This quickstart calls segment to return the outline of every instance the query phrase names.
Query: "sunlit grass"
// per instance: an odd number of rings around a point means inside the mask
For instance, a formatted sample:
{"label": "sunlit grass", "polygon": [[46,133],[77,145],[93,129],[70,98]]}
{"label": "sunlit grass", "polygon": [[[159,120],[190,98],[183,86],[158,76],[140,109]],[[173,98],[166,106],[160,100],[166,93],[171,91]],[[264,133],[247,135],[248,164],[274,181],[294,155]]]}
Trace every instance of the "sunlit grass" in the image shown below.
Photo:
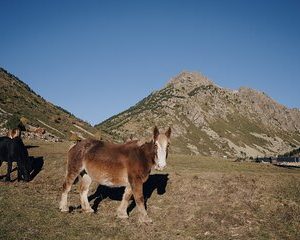
{"label": "sunlit grass", "polygon": [[[289,169],[276,167],[271,165],[246,162],[235,162],[231,160],[197,156],[181,155],[170,155],[167,168],[162,172],[152,172],[156,174],[170,174],[165,194],[160,195],[154,190],[147,203],[149,215],[155,223],[148,225],[138,224],[137,209],[133,209],[128,220],[118,220],[115,213],[120,201],[105,199],[99,204],[97,214],[84,214],[78,209],[70,213],[64,214],[59,212],[58,206],[65,169],[66,152],[71,143],[52,143],[30,142],[30,145],[39,147],[29,149],[31,155],[44,157],[44,168],[31,183],[0,183],[0,239],[299,239],[300,219],[300,169]],[[69,205],[75,207],[79,206],[78,183],[71,191]],[[90,194],[97,188],[97,184],[93,184]],[[5,173],[5,167],[1,166],[1,174]]]}

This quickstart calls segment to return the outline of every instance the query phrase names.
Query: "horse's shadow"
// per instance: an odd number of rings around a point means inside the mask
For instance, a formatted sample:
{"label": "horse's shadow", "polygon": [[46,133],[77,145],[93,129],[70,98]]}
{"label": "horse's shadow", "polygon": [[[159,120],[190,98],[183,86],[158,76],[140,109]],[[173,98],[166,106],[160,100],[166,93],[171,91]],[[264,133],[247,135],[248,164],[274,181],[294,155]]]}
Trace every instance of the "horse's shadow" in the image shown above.
{"label": "horse's shadow", "polygon": [[29,165],[30,181],[31,181],[39,174],[42,169],[44,164],[44,160],[42,156],[36,157],[30,156],[29,159]]}
{"label": "horse's shadow", "polygon": [[[42,169],[44,164],[44,160],[42,156],[38,157],[29,156],[28,158],[28,162],[26,163],[28,172],[29,172],[29,181],[31,181],[39,174]],[[17,166],[12,169],[11,173],[18,170],[18,168]],[[7,176],[5,175],[0,175],[0,180],[4,179]],[[17,178],[13,180],[11,181],[14,182],[18,179]]]}
{"label": "horse's shadow", "polygon": [[37,148],[40,146],[32,145],[26,145],[26,147],[25,145],[26,149]]}
{"label": "horse's shadow", "polygon": [[[121,201],[124,191],[125,187],[120,187],[112,188],[101,185],[100,184],[94,194],[90,195],[88,198],[89,202],[93,201],[94,200],[92,207],[92,209],[96,212],[97,212],[99,204],[100,204],[102,200],[108,198],[112,200]],[[166,192],[166,188],[168,180],[168,174],[155,174],[149,176],[148,180],[144,183],[143,187],[143,191],[145,202],[145,207],[147,207],[146,205],[147,201],[151,196],[154,191],[157,190],[157,194],[162,195]],[[136,205],[134,200],[132,196],[132,201],[129,206],[128,205],[127,212],[128,214],[133,210]]]}

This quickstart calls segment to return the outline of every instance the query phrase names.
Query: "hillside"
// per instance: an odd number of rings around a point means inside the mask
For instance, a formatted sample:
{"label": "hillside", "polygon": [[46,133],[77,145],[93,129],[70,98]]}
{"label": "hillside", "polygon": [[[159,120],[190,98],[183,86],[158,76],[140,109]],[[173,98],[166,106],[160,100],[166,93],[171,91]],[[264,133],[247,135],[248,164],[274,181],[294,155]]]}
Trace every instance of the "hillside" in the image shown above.
{"label": "hillside", "polygon": [[150,135],[151,130],[155,124],[161,127],[171,126],[173,130],[172,151],[176,153],[224,156],[228,157],[235,156],[262,156],[271,154],[275,155],[289,151],[300,145],[300,109],[289,109],[273,100],[264,93],[248,88],[241,88],[237,90],[226,89],[218,86],[204,76],[198,73],[183,72],[168,82],[164,88],[151,94],[127,110],[97,125],[97,128],[112,135],[117,140],[127,139],[131,134],[136,138],[142,138]]}
{"label": "hillside", "polygon": [[95,129],[89,124],[81,120],[62,108],[54,105],[47,101],[37,94],[26,84],[19,79],[2,68],[0,68],[0,128],[5,126],[6,121],[13,116],[19,118],[23,117],[30,126],[43,128],[54,136],[63,139],[68,139],[72,133],[85,137],[90,137],[94,135]]}

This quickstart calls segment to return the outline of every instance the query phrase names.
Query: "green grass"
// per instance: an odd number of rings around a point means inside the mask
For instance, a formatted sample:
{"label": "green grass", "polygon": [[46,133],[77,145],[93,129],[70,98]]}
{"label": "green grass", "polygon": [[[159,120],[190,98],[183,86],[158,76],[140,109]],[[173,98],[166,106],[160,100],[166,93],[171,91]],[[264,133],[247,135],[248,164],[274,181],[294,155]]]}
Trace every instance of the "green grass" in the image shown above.
{"label": "green grass", "polygon": [[[165,193],[161,196],[154,191],[147,203],[149,216],[153,219],[154,223],[147,225],[138,223],[137,208],[133,209],[128,220],[116,219],[115,212],[120,202],[115,200],[106,199],[100,203],[97,214],[85,214],[78,210],[65,214],[59,212],[58,206],[65,169],[66,152],[70,143],[60,143],[30,142],[30,144],[39,147],[29,149],[31,155],[44,157],[44,168],[31,183],[0,183],[0,239],[143,239],[300,239],[300,170],[275,167],[271,165],[246,162],[236,162],[216,158],[184,155],[170,155],[167,167],[163,173],[169,173],[169,178]],[[70,196],[69,204],[74,207],[79,205],[78,184],[73,186]],[[98,187],[94,182],[90,194]],[[3,165],[0,170],[2,174],[6,171]],[[162,172],[152,172],[157,175]]]}

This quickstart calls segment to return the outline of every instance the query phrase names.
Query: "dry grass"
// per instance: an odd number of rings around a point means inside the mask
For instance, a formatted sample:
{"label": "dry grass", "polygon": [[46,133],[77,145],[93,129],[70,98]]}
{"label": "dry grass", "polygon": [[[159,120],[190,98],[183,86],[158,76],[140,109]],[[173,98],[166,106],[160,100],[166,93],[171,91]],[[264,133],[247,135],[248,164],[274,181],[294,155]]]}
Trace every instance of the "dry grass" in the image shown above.
{"label": "dry grass", "polygon": [[[147,203],[149,215],[155,223],[148,225],[138,223],[136,207],[131,213],[128,220],[116,219],[115,212],[120,201],[105,199],[99,204],[97,214],[84,214],[78,209],[70,213],[64,214],[59,212],[58,205],[62,181],[65,170],[65,154],[70,143],[50,143],[30,142],[38,147],[29,149],[31,155],[44,157],[44,168],[31,183],[0,183],[0,239],[300,239],[300,169],[287,169],[264,164],[234,162],[227,160],[181,155],[171,155],[165,173],[170,173],[165,193],[160,195],[154,190]],[[70,206],[79,206],[79,196],[76,184],[70,195]],[[93,184],[91,194],[96,190],[97,185]],[[6,169],[2,165],[1,174]]]}

